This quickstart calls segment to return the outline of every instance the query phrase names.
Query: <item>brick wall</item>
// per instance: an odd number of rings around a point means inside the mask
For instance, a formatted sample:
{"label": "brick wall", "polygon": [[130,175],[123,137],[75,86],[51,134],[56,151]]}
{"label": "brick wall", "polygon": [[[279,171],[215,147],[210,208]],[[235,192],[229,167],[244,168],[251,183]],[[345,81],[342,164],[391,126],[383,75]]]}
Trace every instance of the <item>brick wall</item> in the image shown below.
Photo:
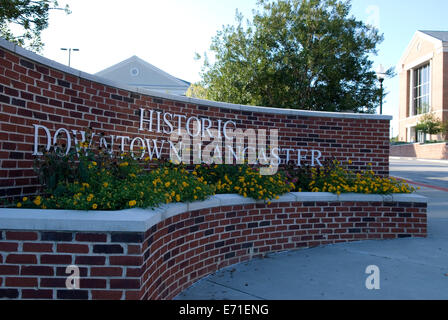
{"label": "brick wall", "polygon": [[[250,204],[214,207],[182,213],[161,221],[145,232],[124,233],[112,232],[89,232],[75,231],[71,232],[0,230],[0,298],[25,299],[171,299],[199,279],[221,268],[269,253],[343,242],[371,239],[389,239],[407,237],[425,237],[427,233],[426,203],[412,202],[392,202],[352,201],[348,202],[289,202],[266,204]],[[66,277],[65,268],[73,263],[80,268],[80,290],[67,290],[65,286]]]}
{"label": "brick wall", "polygon": [[391,156],[404,157],[414,157],[422,159],[448,160],[448,143],[438,143],[434,144],[411,144],[399,145],[391,146]]}
{"label": "brick wall", "polygon": [[369,115],[344,115],[282,110],[276,110],[232,105],[164,95],[157,96],[130,90],[124,90],[110,84],[101,83],[99,78],[68,68],[0,40],[0,197],[35,194],[38,183],[32,168],[33,164],[34,125],[44,125],[53,133],[61,127],[78,131],[91,127],[98,132],[104,132],[109,135],[124,135],[132,137],[157,138],[157,135],[139,131],[140,107],[188,116],[208,117],[216,128],[218,119],[234,120],[238,128],[271,129],[279,129],[279,144],[281,148],[317,149],[322,151],[323,158],[352,159],[352,169],[364,169],[368,163],[373,163],[373,170],[382,175],[389,175],[389,118]]}

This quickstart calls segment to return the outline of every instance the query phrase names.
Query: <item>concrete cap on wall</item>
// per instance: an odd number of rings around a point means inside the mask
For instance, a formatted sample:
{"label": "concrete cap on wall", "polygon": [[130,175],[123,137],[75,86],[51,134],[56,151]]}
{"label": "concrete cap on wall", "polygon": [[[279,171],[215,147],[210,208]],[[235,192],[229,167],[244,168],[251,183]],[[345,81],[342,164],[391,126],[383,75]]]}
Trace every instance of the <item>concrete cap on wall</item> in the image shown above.
{"label": "concrete cap on wall", "polygon": [[[24,209],[0,209],[0,228],[4,230],[23,230],[56,231],[137,232],[145,232],[151,227],[168,218],[187,212],[217,207],[253,204],[264,204],[265,201],[251,199],[234,194],[223,194],[213,196],[206,200],[190,203],[175,203],[152,209],[135,208],[118,211],[91,211]],[[319,202],[402,202],[427,204],[427,198],[419,195],[411,194],[378,195],[356,194],[344,194],[338,195],[330,193],[289,193],[282,196],[277,200],[271,200],[272,203]]]}

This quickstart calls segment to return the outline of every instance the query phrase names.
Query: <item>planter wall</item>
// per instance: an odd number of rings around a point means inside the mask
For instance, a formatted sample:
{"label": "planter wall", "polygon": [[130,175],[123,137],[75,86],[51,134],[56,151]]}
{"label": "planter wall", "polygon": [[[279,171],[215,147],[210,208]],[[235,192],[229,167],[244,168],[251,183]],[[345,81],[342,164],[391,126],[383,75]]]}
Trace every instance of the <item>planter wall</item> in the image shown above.
{"label": "planter wall", "polygon": [[[133,209],[117,212],[94,212],[10,209],[0,210],[0,298],[27,299],[171,299],[199,279],[224,267],[275,252],[351,241],[391,239],[406,237],[425,237],[427,233],[426,198],[415,195],[397,195],[391,196],[344,194],[340,196],[324,193],[290,193],[268,205],[235,195],[217,195],[206,201],[189,204],[173,204],[153,210]],[[65,272],[68,265],[77,265],[80,270],[80,290],[67,290],[65,283],[68,276]]]}

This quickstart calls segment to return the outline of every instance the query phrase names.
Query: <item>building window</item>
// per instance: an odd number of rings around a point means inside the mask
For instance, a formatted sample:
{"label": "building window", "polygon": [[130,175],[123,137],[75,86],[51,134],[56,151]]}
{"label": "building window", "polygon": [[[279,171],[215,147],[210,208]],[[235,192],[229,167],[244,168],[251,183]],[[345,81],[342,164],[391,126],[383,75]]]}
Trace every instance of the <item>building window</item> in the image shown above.
{"label": "building window", "polygon": [[430,110],[430,63],[419,68],[414,70],[413,79],[413,115],[418,115],[428,113]]}

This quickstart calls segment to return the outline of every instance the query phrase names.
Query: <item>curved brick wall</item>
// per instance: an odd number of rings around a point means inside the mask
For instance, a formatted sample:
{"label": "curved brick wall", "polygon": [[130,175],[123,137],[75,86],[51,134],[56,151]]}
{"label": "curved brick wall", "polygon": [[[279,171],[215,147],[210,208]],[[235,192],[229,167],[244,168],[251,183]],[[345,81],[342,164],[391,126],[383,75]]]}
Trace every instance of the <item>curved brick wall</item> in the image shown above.
{"label": "curved brick wall", "polygon": [[[425,237],[427,232],[426,215],[426,198],[413,195],[397,195],[387,197],[370,195],[289,194],[269,205],[232,195],[218,195],[207,201],[190,204],[174,204],[154,211],[133,209],[125,212],[95,212],[91,213],[11,209],[0,211],[0,298],[93,299],[171,299],[199,279],[221,268],[269,253],[350,241],[373,239],[390,239],[404,237]],[[65,268],[74,263],[81,268],[80,290],[67,290]]]}
{"label": "curved brick wall", "polygon": [[[373,170],[382,175],[389,175],[389,116],[313,112],[245,106],[214,102],[162,94],[124,86],[62,65],[25,50],[0,38],[0,197],[30,194],[35,193],[38,183],[32,168],[33,163],[34,125],[41,125],[47,127],[52,135],[61,127],[79,131],[91,126],[98,132],[104,132],[108,135],[150,138],[161,138],[161,135],[139,131],[140,119],[140,108],[187,116],[208,117],[215,129],[219,119],[234,120],[238,129],[279,129],[279,146],[283,149],[292,149],[319,150],[324,158],[351,159],[353,170],[364,169],[368,163],[373,163]],[[296,153],[291,151],[291,159],[297,159]],[[311,156],[308,152],[308,159],[303,162],[309,162]],[[166,145],[164,153],[169,154]],[[43,135],[42,129],[38,134]]]}

